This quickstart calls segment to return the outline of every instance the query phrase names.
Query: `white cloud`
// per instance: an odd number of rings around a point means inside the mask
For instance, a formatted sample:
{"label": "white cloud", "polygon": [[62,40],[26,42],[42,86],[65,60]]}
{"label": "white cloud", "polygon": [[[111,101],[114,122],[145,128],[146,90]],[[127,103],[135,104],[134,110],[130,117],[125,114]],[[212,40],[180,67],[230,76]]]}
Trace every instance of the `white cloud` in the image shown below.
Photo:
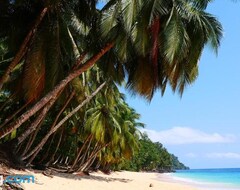
{"label": "white cloud", "polygon": [[206,154],[206,157],[211,158],[215,158],[230,159],[239,159],[240,161],[240,153],[226,152],[228,153],[210,153]]}
{"label": "white cloud", "polygon": [[236,138],[235,136],[230,134],[224,135],[222,135],[218,133],[211,133],[213,134],[208,133],[195,129],[187,127],[174,127],[172,128],[167,130],[159,131],[144,129],[143,128],[142,132],[146,132],[151,140],[156,141],[154,142],[158,141],[164,144],[173,144],[177,145],[182,144],[205,143],[230,143],[234,142]]}

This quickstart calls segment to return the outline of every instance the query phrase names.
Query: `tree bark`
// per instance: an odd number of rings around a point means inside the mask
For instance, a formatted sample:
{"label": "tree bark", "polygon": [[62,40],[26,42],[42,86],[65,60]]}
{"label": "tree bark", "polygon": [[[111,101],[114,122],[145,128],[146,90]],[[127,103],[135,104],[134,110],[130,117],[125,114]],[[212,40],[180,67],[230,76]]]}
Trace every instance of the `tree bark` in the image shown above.
{"label": "tree bark", "polygon": [[39,110],[47,104],[52,98],[57,96],[57,95],[68,83],[81,74],[92,67],[95,63],[97,61],[107,52],[115,45],[113,43],[109,43],[98,53],[91,58],[85,63],[81,65],[78,69],[73,71],[64,79],[51,91],[40,100],[31,108],[20,116],[16,121],[9,124],[6,128],[0,129],[0,139],[4,137],[10,133],[14,130],[18,128],[33,115]]}
{"label": "tree bark", "polygon": [[95,155],[95,156],[92,160],[88,165],[89,166],[86,166],[84,170],[87,171],[89,171],[90,168],[96,160],[97,159],[97,155]]}
{"label": "tree bark", "polygon": [[90,164],[93,158],[94,159],[100,152],[103,148],[107,147],[110,143],[108,143],[102,146],[96,151],[90,155],[87,161],[84,165],[85,166],[80,167],[78,171],[79,173],[79,171],[83,171],[89,166],[90,167],[89,163]]}
{"label": "tree bark", "polygon": [[[62,128],[60,136],[56,147],[54,152],[51,156],[46,165],[48,166],[54,159],[55,156],[62,141],[63,131],[64,133],[64,128]],[[50,150],[50,149],[51,148],[47,149]]]}
{"label": "tree bark", "polygon": [[[34,142],[36,138],[37,134],[39,131],[41,127],[41,125],[43,121],[42,119],[36,128],[35,132],[32,134],[31,135],[26,145],[25,146],[24,150],[22,151],[21,152],[21,157],[24,156],[31,147]],[[17,145],[20,146],[21,146],[21,144]]]}
{"label": "tree bark", "polygon": [[99,146],[101,146],[97,144],[99,143],[97,142],[94,147],[92,151],[90,152],[89,150],[89,155],[87,156],[86,161],[80,164],[79,163],[79,167],[77,171],[84,171],[84,170],[86,167],[90,162],[92,157],[95,153],[96,151],[97,153],[98,147]]}
{"label": "tree bark", "polygon": [[73,91],[67,98],[67,100],[59,112],[54,121],[50,129],[52,129],[56,124],[63,111],[64,111],[74,96],[75,95],[75,91]]}
{"label": "tree bark", "polygon": [[[55,119],[50,129],[52,129],[56,124],[58,120],[62,113],[65,109],[74,96],[75,95],[75,91],[73,91],[67,98],[67,100],[61,109],[58,113],[58,114]],[[51,157],[48,161],[48,163],[51,162],[52,158],[53,160],[55,155],[57,151],[57,150],[60,145],[61,139],[62,139],[63,129],[62,129],[59,140],[55,149],[55,151],[51,156]],[[50,150],[51,145],[52,145],[55,134],[54,134],[50,144],[46,153],[43,158],[42,158],[40,162],[41,162],[48,157],[48,154]]]}
{"label": "tree bark", "polygon": [[91,154],[89,153],[90,151],[89,152],[92,142],[93,138],[91,138],[89,143],[88,144],[87,148],[85,150],[84,154],[81,156],[80,157],[77,164],[81,165],[80,166],[84,164],[85,160],[85,159],[87,156],[87,155]]}
{"label": "tree bark", "polygon": [[78,150],[77,156],[76,156],[74,161],[71,167],[68,171],[68,172],[72,172],[73,170],[73,169],[79,160],[79,158],[83,150],[83,149],[88,141],[89,141],[90,137],[91,139],[92,137],[91,133],[85,141],[81,148]]}
{"label": "tree bark", "polygon": [[46,116],[49,110],[52,106],[54,103],[56,98],[53,98],[42,110],[42,111],[31,125],[28,129],[23,132],[17,139],[17,141],[18,145],[24,141],[33,131],[37,129],[37,127],[43,120]]}
{"label": "tree bark", "polygon": [[0,79],[0,90],[1,90],[3,85],[7,80],[9,76],[9,75],[15,67],[21,60],[25,54],[27,50],[27,46],[29,42],[32,38],[35,33],[37,28],[41,22],[45,15],[48,9],[49,8],[45,7],[40,14],[36,21],[34,25],[29,32],[25,38],[22,44],[21,45],[19,50],[14,58],[3,75]]}

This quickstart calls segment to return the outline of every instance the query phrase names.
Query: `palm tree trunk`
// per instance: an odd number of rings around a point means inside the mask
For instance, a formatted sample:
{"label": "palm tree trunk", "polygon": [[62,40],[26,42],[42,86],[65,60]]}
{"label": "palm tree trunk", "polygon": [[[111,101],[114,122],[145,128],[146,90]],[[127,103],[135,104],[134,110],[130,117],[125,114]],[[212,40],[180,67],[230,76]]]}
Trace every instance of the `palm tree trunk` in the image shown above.
{"label": "palm tree trunk", "polygon": [[24,131],[25,132],[21,134],[17,139],[17,141],[18,145],[24,141],[35,129],[36,131],[37,126],[43,121],[47,114],[50,108],[51,108],[55,101],[55,98],[53,98],[42,110],[41,112],[32,124],[32,125],[28,127],[28,129]]}
{"label": "palm tree trunk", "polygon": [[91,161],[92,156],[96,154],[94,153],[97,152],[98,148],[98,146],[101,146],[97,144],[100,144],[97,142],[94,147],[91,153],[90,152],[90,156],[89,154],[88,156],[85,163],[81,164],[80,165],[79,169],[76,171],[84,171],[85,169]]}
{"label": "palm tree trunk", "polygon": [[25,54],[27,50],[27,46],[29,42],[32,38],[35,33],[37,28],[41,22],[45,15],[48,9],[49,8],[45,7],[40,14],[36,21],[34,25],[29,32],[25,38],[19,50],[14,58],[8,67],[3,75],[0,79],[0,90],[1,90],[3,85],[7,80],[9,76],[9,75],[15,67],[21,60],[22,58]]}
{"label": "palm tree trunk", "polygon": [[6,120],[2,123],[4,124],[1,124],[0,128],[4,127],[7,123],[8,123],[19,113],[25,108],[27,107],[27,105],[31,102],[28,102],[25,104],[15,112],[16,113],[10,114],[12,115],[5,119]]}
{"label": "palm tree trunk", "polygon": [[91,139],[86,149],[85,148],[85,153],[80,157],[78,161],[80,167],[81,166],[85,163],[84,162],[86,157],[89,152],[92,142],[93,138],[91,138]]}
{"label": "palm tree trunk", "polygon": [[78,69],[73,71],[64,79],[51,91],[46,95],[37,103],[30,109],[21,115],[16,121],[9,124],[6,128],[0,129],[0,139],[4,137],[10,133],[14,130],[18,128],[33,115],[39,110],[47,104],[52,98],[56,97],[59,92],[63,89],[64,89],[67,84],[75,78],[84,72],[92,67],[103,55],[111,49],[114,45],[115,44],[111,43],[109,44],[108,44],[98,53],[91,58],[84,64],[81,65]]}
{"label": "palm tree trunk", "polygon": [[101,161],[102,160],[98,159],[97,163],[94,169],[99,169],[99,168],[101,165]]}
{"label": "palm tree trunk", "polygon": [[[25,147],[23,151],[21,151],[21,157],[23,157],[31,147],[37,135],[37,134],[40,129],[41,125],[43,121],[42,119],[41,121],[34,133],[31,135],[26,146]],[[17,145],[20,146],[20,145],[21,144]]]}
{"label": "palm tree trunk", "polygon": [[79,169],[78,172],[80,171],[84,171],[89,165],[92,161],[92,159],[94,159],[100,152],[103,148],[107,147],[110,143],[108,143],[102,146],[99,147],[101,148],[99,148],[90,155],[87,161],[84,165],[84,166]]}
{"label": "palm tree trunk", "polygon": [[[58,120],[62,113],[65,109],[75,94],[75,91],[73,91],[67,98],[67,100],[60,111],[59,110],[58,114],[55,119],[51,127],[49,128],[51,129],[55,126]],[[58,143],[55,149],[55,151],[52,155],[48,162],[50,162],[54,157],[60,144],[62,137],[63,131],[62,129]],[[53,141],[55,134],[54,135],[47,151],[47,152],[41,160],[40,162],[41,162],[47,157],[46,154],[48,154],[48,153],[50,149],[50,147]]]}
{"label": "palm tree trunk", "polygon": [[[55,156],[62,141],[63,131],[64,133],[64,128],[62,128],[58,142],[56,148],[55,146],[55,151],[54,152],[51,156],[46,165],[48,165],[53,161]],[[50,149],[51,148],[47,149],[50,150]]]}
{"label": "palm tree trunk", "polygon": [[89,171],[90,168],[93,164],[97,158],[97,155],[95,155],[89,163],[90,164],[86,165],[84,171]]}
{"label": "palm tree trunk", "polygon": [[53,165],[57,164],[61,156],[60,154],[57,159],[53,162]]}
{"label": "palm tree trunk", "polygon": [[87,138],[82,146],[79,150],[76,157],[75,158],[75,159],[71,167],[68,172],[72,172],[73,170],[73,169],[79,160],[79,158],[83,150],[83,149],[88,141],[89,141],[90,137],[91,139],[92,137],[91,133]]}
{"label": "palm tree trunk", "polygon": [[25,159],[33,155],[29,161],[28,164],[30,164],[33,160],[37,154],[41,149],[51,135],[62,126],[65,121],[66,121],[72,116],[87,103],[105,86],[106,82],[105,82],[102,84],[88,97],[78,106],[74,109],[58,123],[55,127],[51,129],[48,133],[36,147],[26,156],[22,159]]}
{"label": "palm tree trunk", "polygon": [[64,111],[74,96],[75,95],[75,91],[73,91],[67,98],[67,100],[59,112],[54,121],[50,129],[52,129],[56,124],[63,111]]}
{"label": "palm tree trunk", "polygon": [[[69,27],[67,27],[67,30],[72,43],[73,48],[72,46],[73,49],[74,57],[78,58],[80,55],[78,48],[71,33],[69,29]],[[85,56],[84,54],[84,56],[83,59]]]}
{"label": "palm tree trunk", "polygon": [[[52,137],[47,150],[45,154],[44,152],[44,155],[38,163],[39,164],[40,164],[47,158],[48,158],[50,150],[51,150],[51,147],[56,136],[56,133],[54,133],[54,135]],[[62,131],[61,134],[62,136]],[[50,160],[49,158],[48,160]]]}

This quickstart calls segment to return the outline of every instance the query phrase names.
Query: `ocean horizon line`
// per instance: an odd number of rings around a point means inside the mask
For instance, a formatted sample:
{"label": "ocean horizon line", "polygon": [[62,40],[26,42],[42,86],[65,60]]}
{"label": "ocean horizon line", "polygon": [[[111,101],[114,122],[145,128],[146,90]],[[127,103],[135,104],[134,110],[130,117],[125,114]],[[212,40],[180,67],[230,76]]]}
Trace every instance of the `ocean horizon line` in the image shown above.
{"label": "ocean horizon line", "polygon": [[[206,168],[208,167],[198,168],[191,168],[191,167],[187,170],[198,170],[211,169],[240,169],[240,166],[236,167],[212,167]],[[179,170],[181,170],[180,168]]]}

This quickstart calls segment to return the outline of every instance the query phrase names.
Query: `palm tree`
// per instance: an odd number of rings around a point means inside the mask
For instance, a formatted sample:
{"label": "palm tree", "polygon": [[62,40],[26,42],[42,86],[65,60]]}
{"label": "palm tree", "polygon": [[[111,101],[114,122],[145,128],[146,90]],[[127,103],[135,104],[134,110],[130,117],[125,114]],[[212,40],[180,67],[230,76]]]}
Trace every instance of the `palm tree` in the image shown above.
{"label": "palm tree", "polygon": [[[41,157],[42,151],[39,158],[38,154],[39,152],[47,142],[48,138],[54,133],[62,126],[61,132],[64,127],[66,131],[66,129],[70,123],[74,123],[74,128],[82,122],[79,122],[83,119],[81,115],[83,114],[85,109],[81,108],[87,103],[89,104],[89,101],[96,96],[101,89],[106,86],[106,82],[102,82],[107,79],[102,77],[104,76],[99,72],[99,70],[96,66],[90,71],[86,72],[86,78],[88,82],[85,84],[77,78],[74,80],[75,98],[77,102],[71,101],[72,103],[71,107],[73,107],[71,111],[67,111],[70,107],[64,111],[65,106],[61,109],[58,115],[49,130],[47,128],[42,130],[48,130],[46,134],[40,134],[37,136],[41,136],[41,139],[34,142],[35,147],[31,149],[26,150],[22,150],[19,152],[25,151],[23,155],[23,159],[30,163],[34,160],[37,155],[38,161]],[[113,85],[107,85],[108,92],[101,93],[99,94],[101,97],[105,97],[105,94],[110,94],[109,91],[111,91],[111,96],[107,99],[111,102],[112,97],[118,97],[118,89]],[[35,129],[30,126],[27,130],[23,131],[21,135],[17,137],[18,142],[22,142],[27,137],[26,134],[29,134],[29,130],[32,131]],[[88,143],[88,149],[84,151],[84,155],[91,150],[92,139],[90,143],[86,140],[83,137],[84,144]],[[58,125],[56,122],[63,111],[67,115],[63,119],[58,122]],[[72,144],[74,148],[78,142],[72,140],[67,143],[69,150],[69,145]],[[84,147],[83,145],[79,152],[79,156],[76,156],[75,160],[79,160],[79,157],[81,156],[82,150]],[[59,142],[64,140],[61,135],[57,144],[57,147],[62,147]],[[78,117],[77,121],[73,119],[71,122],[68,122],[69,118],[73,116]],[[94,107],[97,106],[92,103],[91,102],[89,107]],[[92,161],[93,157],[89,159],[85,156],[88,162]],[[97,142],[95,139],[95,143],[98,144],[98,147],[101,147],[98,140]],[[90,154],[96,154],[95,151],[100,151],[97,149]],[[67,98],[67,105],[71,98]],[[51,164],[53,160],[51,159],[48,164]],[[74,129],[75,133],[80,129]],[[74,108],[75,104],[79,104],[78,106]],[[84,97],[82,96],[86,96],[86,98],[83,102]],[[91,94],[92,89],[95,91]],[[83,135],[86,133],[82,130]],[[88,134],[85,136],[87,137],[90,135]],[[76,166],[74,163],[72,167]],[[99,76],[95,78],[93,76]],[[65,122],[68,125],[64,125]],[[99,83],[101,85],[98,87]],[[112,91],[115,89],[115,92]],[[82,127],[77,127],[80,128]],[[52,158],[51,154],[50,155]]]}
{"label": "palm tree", "polygon": [[[116,43],[114,51],[116,51],[119,58],[117,64],[124,64],[125,68],[128,73],[128,87],[150,99],[153,95],[155,90],[159,88],[164,92],[168,82],[174,90],[178,89],[181,94],[186,84],[193,82],[198,74],[197,69],[197,64],[204,46],[208,41],[216,49],[219,44],[219,40],[221,36],[221,26],[214,17],[204,12],[204,8],[194,1],[187,1],[179,0],[167,2],[157,1],[157,3],[153,0],[148,2],[138,1],[121,1],[121,7],[118,0],[112,7],[108,4],[103,9],[102,24],[103,36],[112,41],[113,39]],[[86,70],[115,45],[112,43],[103,49],[105,51],[100,53],[82,69],[75,70],[55,88],[41,100],[30,110],[21,116],[19,120],[0,132],[1,138],[18,127],[41,108],[62,89],[74,78]],[[41,83],[38,88],[34,89],[38,91],[42,90]],[[120,35],[116,36],[117,31],[123,31]],[[40,74],[38,81],[42,81],[42,74]],[[130,48],[134,50],[127,52],[122,49],[129,50]],[[120,49],[119,44],[125,48]],[[40,94],[32,92],[28,94]],[[132,7],[138,7],[136,10]],[[91,30],[98,30],[96,28]]]}
{"label": "palm tree", "polygon": [[[33,112],[28,112],[28,118],[35,114],[38,110],[43,108],[50,100],[55,102],[57,98],[63,91],[67,84],[79,75],[76,73],[77,69],[82,73],[93,65],[108,49],[112,47],[112,44],[107,44],[104,49],[93,56],[91,60],[89,59],[88,63],[79,67],[85,56],[75,57],[76,47],[76,43],[78,46],[78,51],[84,55],[83,50],[88,50],[88,54],[86,57],[91,57],[91,41],[92,35],[88,28],[91,26],[91,30],[95,30],[93,26],[96,19],[94,16],[85,14],[79,14],[79,7],[82,8],[88,6],[88,14],[92,11],[95,16],[96,6],[92,6],[97,2],[93,1],[80,1],[82,2],[75,1],[70,4],[63,2],[57,1],[52,4],[50,9],[48,9],[48,17],[42,17],[42,22],[38,25],[38,29],[35,35],[31,35],[31,50],[26,55],[23,61],[24,61],[22,72],[18,77],[21,79],[17,89],[20,94],[28,104],[37,101],[44,94],[48,92],[62,79],[64,75],[68,75],[69,79],[62,80],[62,85],[59,85],[58,87],[49,98],[44,98],[41,103],[36,106]],[[24,3],[20,5],[21,11],[29,12],[29,8]],[[14,18],[18,14],[19,4],[15,4],[16,8],[15,12],[11,13]],[[21,117],[21,124],[26,121],[24,114]],[[4,131],[4,136],[14,129],[11,127],[6,134]],[[9,122],[9,126],[18,126],[14,124]],[[34,2],[29,6],[35,6]],[[94,44],[100,48],[99,44]],[[15,37],[8,36],[10,39]],[[51,5],[42,5],[45,7]],[[59,12],[63,11],[61,16]],[[31,7],[30,11],[33,11]],[[67,9],[64,11],[61,9]],[[6,72],[8,74],[8,68]]]}
{"label": "palm tree", "polygon": [[[95,162],[103,166],[108,165],[111,163],[115,163],[122,158],[130,158],[131,156],[136,150],[138,146],[138,139],[139,139],[137,127],[144,125],[136,121],[140,116],[124,102],[124,99],[122,95],[114,84],[113,84],[104,89],[106,90],[100,93],[95,99],[94,106],[90,105],[91,106],[87,111],[85,117],[85,122],[84,127],[85,131],[88,135],[91,134],[92,139],[89,143],[93,144],[94,149],[87,149],[83,155],[86,154],[86,151],[90,151],[89,157],[83,157],[78,157],[86,160],[81,162],[80,162],[78,171],[86,170]],[[73,169],[76,164],[78,162],[74,162]]]}
{"label": "palm tree", "polygon": [[[115,38],[119,39],[122,48],[119,52],[118,56],[125,56],[126,63],[124,65],[128,74],[128,88],[150,99],[151,99],[156,89],[160,89],[163,94],[167,84],[171,86],[174,91],[177,90],[182,94],[186,85],[193,82],[196,78],[198,73],[198,62],[205,45],[210,44],[213,49],[217,50],[222,34],[222,29],[220,23],[211,15],[204,11],[209,1],[193,0],[182,0],[162,1],[152,0],[148,1],[136,0],[132,1],[122,1],[122,4],[117,3],[113,5],[103,13],[102,22],[102,34],[108,38]],[[116,37],[118,30],[126,36],[124,37],[121,35]],[[105,30],[108,25],[109,29]],[[123,30],[121,26],[125,26]],[[110,0],[109,4],[113,3]]]}
{"label": "palm tree", "polygon": [[137,127],[144,127],[144,124],[136,121],[140,118],[140,115],[136,113],[134,109],[130,108],[125,102],[121,102],[121,103],[119,110],[119,114],[121,118],[120,123],[121,129],[121,133],[117,134],[112,144],[110,145],[112,146],[109,152],[107,153],[111,155],[111,159],[106,163],[105,164],[115,163],[120,162],[123,158],[128,159],[129,159],[135,154],[138,149],[139,145],[140,133]]}
{"label": "palm tree", "polygon": [[65,122],[72,116],[77,112],[87,103],[104,87],[106,83],[104,83],[101,85],[89,96],[80,104],[74,109],[58,123],[55,125],[53,125],[53,126],[44,138],[42,138],[41,142],[26,156],[23,158],[25,159],[29,157],[34,154],[28,163],[30,164],[33,160],[37,154],[42,148],[47,141],[49,137],[61,127],[64,123]]}
{"label": "palm tree", "polygon": [[[51,102],[50,108],[70,82],[98,62],[101,69],[105,70],[105,76],[111,76],[114,81],[121,82],[124,78],[125,73],[127,80],[127,87],[134,92],[142,95],[150,100],[157,89],[163,92],[169,83],[173,90],[177,90],[182,94],[186,85],[194,81],[198,73],[198,61],[205,44],[209,43],[217,50],[221,36],[221,25],[214,17],[204,11],[208,1],[195,0],[173,0],[168,2],[152,0],[148,1],[138,0],[110,0],[101,11],[96,9],[96,1],[84,1],[54,1],[52,5],[30,2],[30,9],[24,1],[17,6],[12,20],[16,22],[16,15],[25,11],[30,15],[35,15],[31,18],[37,18],[43,8],[48,7],[47,11],[48,17],[43,17],[40,23],[36,26],[37,30],[27,43],[30,48],[24,55],[16,70],[16,76],[20,78],[23,85],[17,85],[24,89],[23,97],[27,103],[37,102],[14,121],[10,122],[4,127],[0,129],[0,138],[4,137],[18,128],[32,116],[37,116],[39,110],[47,109]],[[28,33],[29,26],[32,21],[27,16],[23,23],[28,23],[25,31],[20,31],[22,37]],[[0,33],[0,39],[16,39],[9,34],[5,31]],[[14,55],[18,51],[15,45],[14,49],[8,42],[9,55]],[[9,6],[15,6],[14,2],[8,1]],[[21,47],[21,40],[18,40],[18,47]],[[76,57],[76,48],[80,56]],[[87,11],[80,12],[81,7]],[[110,121],[114,123],[114,115]],[[103,115],[104,105],[101,111]],[[48,41],[51,45],[46,45]]]}

